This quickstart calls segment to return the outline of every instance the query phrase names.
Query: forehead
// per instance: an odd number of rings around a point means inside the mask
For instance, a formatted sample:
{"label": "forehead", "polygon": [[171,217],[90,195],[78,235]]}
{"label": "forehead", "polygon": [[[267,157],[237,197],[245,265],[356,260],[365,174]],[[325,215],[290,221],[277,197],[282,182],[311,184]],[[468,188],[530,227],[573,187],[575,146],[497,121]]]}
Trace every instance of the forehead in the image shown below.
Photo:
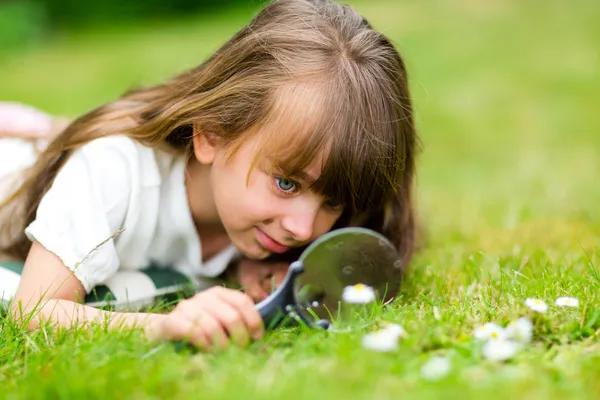
{"label": "forehead", "polygon": [[[260,133],[242,143],[238,151],[244,157],[250,160],[250,170],[256,166],[266,171],[300,179],[311,185],[318,180],[326,166],[329,150],[326,148],[322,148],[315,151],[304,151],[301,143],[294,143],[285,133],[273,138],[268,135],[262,135]],[[295,135],[291,134],[289,136],[292,137]]]}
{"label": "forehead", "polygon": [[312,84],[290,85],[279,90],[274,94],[272,104],[265,118],[247,132],[240,136],[241,145],[248,143],[253,150],[256,161],[267,160],[271,162],[275,168],[282,169],[289,173],[299,174],[304,172],[318,178],[323,169],[331,149],[331,144],[335,136],[333,118],[327,107],[323,94],[322,89]]}

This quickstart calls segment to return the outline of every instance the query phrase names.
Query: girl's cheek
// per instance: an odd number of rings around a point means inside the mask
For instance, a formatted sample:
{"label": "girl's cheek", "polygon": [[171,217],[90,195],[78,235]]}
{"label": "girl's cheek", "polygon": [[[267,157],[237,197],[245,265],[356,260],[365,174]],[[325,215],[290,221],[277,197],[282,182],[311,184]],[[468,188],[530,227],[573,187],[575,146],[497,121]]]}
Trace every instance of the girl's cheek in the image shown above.
{"label": "girl's cheek", "polygon": [[257,203],[256,206],[258,207],[265,202],[269,202],[273,191],[270,186],[270,181],[266,178],[264,173],[252,172],[248,181],[244,180],[244,189],[243,193],[235,193],[231,196],[243,202]]}
{"label": "girl's cheek", "polygon": [[277,196],[268,188],[263,186],[253,191],[244,199],[239,199],[250,206],[252,214],[261,215],[269,215],[275,213],[282,208],[286,204],[282,204],[282,199]]}
{"label": "girl's cheek", "polygon": [[325,234],[330,230],[333,225],[333,222],[330,222],[329,218],[325,218],[327,217],[321,215],[317,217],[317,221],[315,223],[315,228],[313,234],[314,238],[317,238]]}
{"label": "girl's cheek", "polygon": [[315,231],[314,233],[315,237],[319,237],[324,234],[328,232],[333,226],[339,217],[339,215],[321,211],[317,217],[317,220],[315,224]]}

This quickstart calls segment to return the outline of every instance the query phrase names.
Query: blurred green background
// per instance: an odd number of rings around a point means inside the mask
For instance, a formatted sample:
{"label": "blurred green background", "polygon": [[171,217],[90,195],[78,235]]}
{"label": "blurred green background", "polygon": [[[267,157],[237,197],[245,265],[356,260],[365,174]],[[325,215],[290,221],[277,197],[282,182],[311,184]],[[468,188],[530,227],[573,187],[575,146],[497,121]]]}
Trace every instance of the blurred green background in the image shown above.
{"label": "blurred green background", "polygon": [[[5,0],[0,3],[0,49],[12,50],[38,42],[60,30],[82,27],[92,24],[106,24],[125,23],[143,20],[147,18],[168,17],[174,17],[196,12],[224,9],[249,2],[248,0],[168,0],[112,0],[92,1],[70,0]],[[260,4],[261,0],[255,0],[255,4]]]}
{"label": "blurred green background", "polygon": [[[423,141],[423,152],[419,162],[419,207],[431,243],[501,249],[532,240],[559,246],[598,238],[600,193],[597,177],[600,166],[600,119],[598,115],[600,26],[600,3],[594,0],[578,0],[575,5],[561,0],[533,1],[505,0],[355,0],[347,1],[394,41],[408,65],[419,130]],[[6,42],[0,54],[0,100],[21,101],[55,114],[74,116],[100,104],[112,100],[131,87],[156,83],[200,63],[253,17],[263,2],[259,0],[199,1],[104,1],[15,0],[0,4],[2,39]]]}

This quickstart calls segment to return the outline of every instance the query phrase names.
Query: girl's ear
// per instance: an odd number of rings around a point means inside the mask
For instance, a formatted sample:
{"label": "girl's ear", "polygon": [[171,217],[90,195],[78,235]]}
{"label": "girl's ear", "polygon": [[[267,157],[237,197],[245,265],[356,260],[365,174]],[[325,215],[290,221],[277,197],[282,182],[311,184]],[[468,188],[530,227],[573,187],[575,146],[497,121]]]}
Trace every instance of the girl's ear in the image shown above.
{"label": "girl's ear", "polygon": [[215,134],[210,132],[206,132],[202,130],[196,125],[194,125],[193,145],[194,149],[194,154],[197,160],[202,164],[209,165],[213,163],[215,156],[217,148],[217,138]]}

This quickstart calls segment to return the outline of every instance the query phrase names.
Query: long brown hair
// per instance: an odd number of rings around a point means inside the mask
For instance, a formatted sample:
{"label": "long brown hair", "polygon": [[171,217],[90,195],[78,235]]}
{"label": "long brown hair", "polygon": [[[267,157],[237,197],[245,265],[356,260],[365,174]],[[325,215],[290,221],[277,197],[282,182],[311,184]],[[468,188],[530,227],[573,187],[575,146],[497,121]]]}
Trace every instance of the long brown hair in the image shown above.
{"label": "long brown hair", "polygon": [[2,237],[12,236],[13,240],[4,240],[0,251],[24,260],[31,244],[22,231],[34,218],[40,200],[50,187],[57,173],[75,150],[94,139],[117,134],[124,134],[148,146],[162,147],[181,152],[190,151],[193,126],[214,133],[235,149],[253,132],[264,132],[262,152],[271,156],[290,176],[305,167],[326,148],[323,173],[314,186],[314,190],[347,206],[336,227],[352,224],[370,228],[386,235],[397,247],[406,266],[415,248],[416,227],[412,199],[417,139],[405,65],[391,42],[382,34],[372,29],[368,22],[350,7],[325,0],[275,0],[270,3],[246,26],[202,64],[159,85],[127,92],[116,101],[101,106],[76,119],[50,143],[27,173],[24,182],[2,206],[5,210],[11,204],[21,206],[21,212],[10,213],[0,225]]}

